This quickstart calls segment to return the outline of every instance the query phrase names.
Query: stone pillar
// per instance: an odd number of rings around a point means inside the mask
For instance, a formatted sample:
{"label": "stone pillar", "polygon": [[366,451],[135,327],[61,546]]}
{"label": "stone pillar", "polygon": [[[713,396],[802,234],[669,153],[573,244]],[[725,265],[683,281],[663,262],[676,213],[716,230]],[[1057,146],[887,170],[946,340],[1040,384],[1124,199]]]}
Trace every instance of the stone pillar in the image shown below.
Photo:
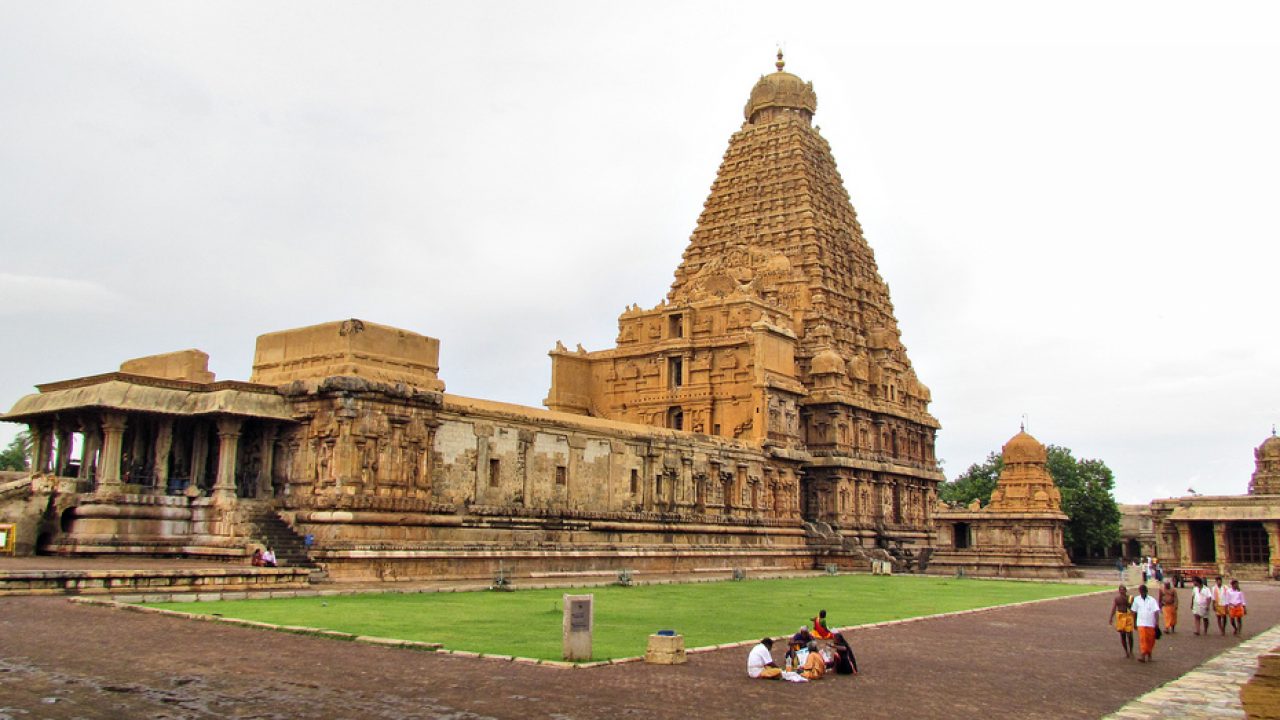
{"label": "stone pillar", "polygon": [[219,417],[217,421],[219,444],[217,473],[212,495],[215,499],[224,501],[236,499],[236,472],[238,449],[242,420],[237,417]]}
{"label": "stone pillar", "polygon": [[190,478],[186,490],[188,495],[198,495],[200,491],[200,486],[204,478],[205,468],[207,463],[208,445],[207,429],[203,422],[197,422],[192,431],[192,448]]}
{"label": "stone pillar", "polygon": [[1215,521],[1213,530],[1215,545],[1215,557],[1218,567],[1219,572],[1226,574],[1225,568],[1232,560],[1229,555],[1229,547],[1227,539],[1227,523],[1223,521]]}
{"label": "stone pillar", "polygon": [[54,468],[54,474],[60,477],[65,476],[69,465],[71,452],[72,436],[72,431],[60,423],[56,427],[57,450]]}
{"label": "stone pillar", "polygon": [[160,417],[156,423],[153,460],[154,472],[154,486],[151,493],[162,495],[166,494],[169,475],[169,457],[172,446],[174,421],[172,417]]}
{"label": "stone pillar", "polygon": [[426,438],[420,461],[419,483],[418,490],[425,497],[431,497],[433,491],[434,471],[433,455],[436,433],[440,423],[436,421],[424,421],[426,432]]}
{"label": "stone pillar", "polygon": [[473,428],[476,436],[476,480],[473,501],[478,504],[488,504],[489,488],[493,487],[499,478],[490,478],[490,438],[493,434],[492,426],[478,424]]}
{"label": "stone pillar", "polygon": [[29,429],[31,436],[31,452],[30,469],[32,475],[48,473],[50,466],[50,458],[52,451],[52,429],[46,425],[30,424]]}
{"label": "stone pillar", "polygon": [[1262,523],[1268,535],[1268,547],[1269,551],[1268,564],[1268,577],[1276,577],[1276,569],[1280,564],[1280,522],[1274,521],[1267,521]]}
{"label": "stone pillar", "polygon": [[1178,564],[1184,566],[1194,562],[1192,541],[1191,534],[1191,526],[1189,522],[1181,522],[1174,525],[1175,529],[1178,534],[1179,542],[1178,550],[1179,554]]}
{"label": "stone pillar", "polygon": [[257,488],[256,497],[261,498],[270,498],[273,494],[272,484],[275,440],[278,429],[276,425],[267,425],[262,430],[260,437],[260,471],[257,480]]}
{"label": "stone pillar", "polygon": [[102,440],[102,435],[96,424],[88,420],[83,420],[81,426],[84,442],[79,478],[85,480],[92,480],[97,474],[95,470],[98,465],[98,454],[101,448]]}
{"label": "stone pillar", "polygon": [[105,412],[102,416],[103,442],[97,485],[98,493],[118,493],[122,490],[121,475],[121,461],[124,431],[126,426],[127,418],[123,413]]}

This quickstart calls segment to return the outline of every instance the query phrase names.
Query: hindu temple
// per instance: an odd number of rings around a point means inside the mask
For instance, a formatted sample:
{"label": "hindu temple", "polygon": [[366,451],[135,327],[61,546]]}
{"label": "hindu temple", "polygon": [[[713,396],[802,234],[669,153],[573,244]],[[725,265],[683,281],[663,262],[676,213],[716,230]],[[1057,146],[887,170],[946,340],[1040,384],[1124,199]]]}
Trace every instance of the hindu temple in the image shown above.
{"label": "hindu temple", "polygon": [[[261,335],[248,381],[216,380],[198,349],[124,361],[115,372],[41,384],[0,419],[27,425],[34,439],[30,474],[0,486],[0,520],[15,523],[18,552],[195,556],[238,560],[264,544],[293,542],[296,559],[340,578],[483,577],[500,570],[526,576],[635,571],[689,572],[727,568],[801,569],[864,563],[869,552],[907,554],[933,546],[937,484],[943,479],[933,452],[938,423],[929,413],[930,394],[911,366],[888,293],[827,143],[813,123],[818,101],[812,84],[786,71],[780,52],[775,70],[755,83],[667,295],[653,306],[622,309],[615,347],[593,351],[553,348],[546,410],[447,394],[437,338],[364,320],[348,319]],[[1012,477],[1004,492],[1009,502],[1039,503],[1048,489]],[[1052,502],[1034,511],[1052,515]]]}

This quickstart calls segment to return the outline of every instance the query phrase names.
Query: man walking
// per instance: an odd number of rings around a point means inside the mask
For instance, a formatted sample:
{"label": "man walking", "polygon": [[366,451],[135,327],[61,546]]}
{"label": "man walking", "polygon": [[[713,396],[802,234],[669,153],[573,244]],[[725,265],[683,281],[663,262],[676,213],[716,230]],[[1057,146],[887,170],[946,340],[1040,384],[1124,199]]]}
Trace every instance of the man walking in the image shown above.
{"label": "man walking", "polygon": [[1154,597],[1149,596],[1146,584],[1139,586],[1139,596],[1133,599],[1131,609],[1135,616],[1134,620],[1138,636],[1139,662],[1145,662],[1151,661],[1156,639],[1156,631],[1159,623],[1160,605]]}
{"label": "man walking", "polygon": [[1192,616],[1195,635],[1200,635],[1203,628],[1203,634],[1207,636],[1209,632],[1209,617],[1211,610],[1214,596],[1201,577],[1197,576],[1193,580],[1194,589],[1192,595]]}
{"label": "man walking", "polygon": [[1246,613],[1246,603],[1244,594],[1240,589],[1238,580],[1233,579],[1231,582],[1231,588],[1225,594],[1226,601],[1231,625],[1233,629],[1233,635],[1239,636],[1242,630],[1243,618]]}
{"label": "man walking", "polygon": [[1133,651],[1133,640],[1134,618],[1130,608],[1131,602],[1126,585],[1119,585],[1118,594],[1114,597],[1108,618],[1108,624],[1113,624],[1120,636],[1120,641],[1126,658],[1131,658]]}
{"label": "man walking", "polygon": [[1158,597],[1159,602],[1163,616],[1165,631],[1171,634],[1176,633],[1178,607],[1177,609],[1177,594],[1170,581],[1165,580]]}
{"label": "man walking", "polygon": [[1222,576],[1215,576],[1215,584],[1212,588],[1213,606],[1219,630],[1221,635],[1225,636],[1228,615],[1226,596],[1227,588],[1223,586]]}

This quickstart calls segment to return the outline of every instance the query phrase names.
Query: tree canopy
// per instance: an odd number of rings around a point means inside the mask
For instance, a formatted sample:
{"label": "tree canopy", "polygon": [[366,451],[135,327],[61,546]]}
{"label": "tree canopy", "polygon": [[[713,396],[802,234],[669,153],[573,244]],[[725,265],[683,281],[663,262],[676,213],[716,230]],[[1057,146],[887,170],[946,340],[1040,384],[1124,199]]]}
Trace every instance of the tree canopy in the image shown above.
{"label": "tree canopy", "polygon": [[[1065,544],[1074,557],[1088,557],[1100,554],[1119,541],[1120,512],[1114,497],[1114,475],[1103,461],[1095,459],[1076,459],[1070,449],[1050,444],[1047,448],[1047,469],[1062,494],[1062,508],[1069,518],[1065,531]],[[983,463],[972,465],[953,481],[943,483],[939,489],[939,498],[945,502],[966,505],[975,499],[987,504],[1003,467],[1003,461],[999,453],[992,452]]]}
{"label": "tree canopy", "polygon": [[15,470],[19,471],[26,470],[28,466],[30,443],[30,437],[28,432],[24,431],[17,434],[4,450],[0,452],[0,470]]}

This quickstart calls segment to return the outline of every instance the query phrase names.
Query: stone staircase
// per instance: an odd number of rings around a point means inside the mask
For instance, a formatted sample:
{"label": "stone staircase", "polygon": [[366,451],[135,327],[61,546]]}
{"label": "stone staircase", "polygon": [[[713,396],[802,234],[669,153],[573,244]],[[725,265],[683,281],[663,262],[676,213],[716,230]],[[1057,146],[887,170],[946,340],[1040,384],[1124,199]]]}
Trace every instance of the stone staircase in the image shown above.
{"label": "stone staircase", "polygon": [[303,567],[315,570],[318,568],[310,558],[303,538],[298,535],[288,523],[281,519],[274,509],[267,506],[255,510],[249,521],[254,527],[253,539],[274,550],[280,567]]}

